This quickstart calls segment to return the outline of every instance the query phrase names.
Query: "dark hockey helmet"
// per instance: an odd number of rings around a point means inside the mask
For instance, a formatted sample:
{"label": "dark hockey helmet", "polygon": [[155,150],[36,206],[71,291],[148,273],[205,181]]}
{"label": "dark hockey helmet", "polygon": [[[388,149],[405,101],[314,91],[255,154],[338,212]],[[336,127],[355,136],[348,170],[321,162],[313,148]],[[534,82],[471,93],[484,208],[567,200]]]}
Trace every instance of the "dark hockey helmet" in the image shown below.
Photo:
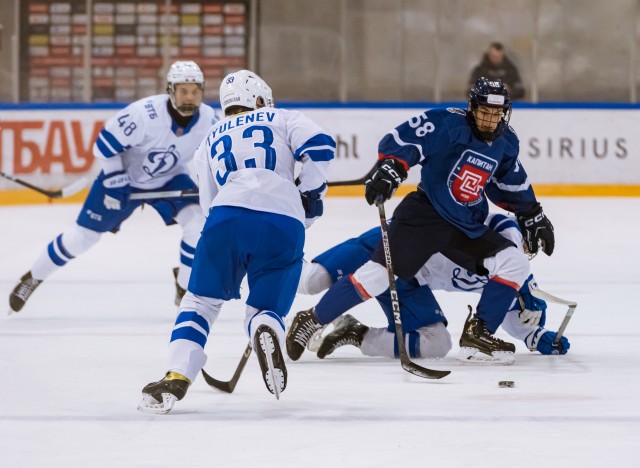
{"label": "dark hockey helmet", "polygon": [[[507,127],[511,116],[512,104],[508,91],[506,87],[501,79],[492,80],[482,77],[477,80],[470,88],[467,112],[467,119],[475,135],[479,138],[484,140],[491,141],[498,137]],[[482,120],[477,112],[479,106],[490,108],[501,108],[502,114],[496,125],[491,123],[486,119]],[[494,125],[493,130],[489,129]]]}

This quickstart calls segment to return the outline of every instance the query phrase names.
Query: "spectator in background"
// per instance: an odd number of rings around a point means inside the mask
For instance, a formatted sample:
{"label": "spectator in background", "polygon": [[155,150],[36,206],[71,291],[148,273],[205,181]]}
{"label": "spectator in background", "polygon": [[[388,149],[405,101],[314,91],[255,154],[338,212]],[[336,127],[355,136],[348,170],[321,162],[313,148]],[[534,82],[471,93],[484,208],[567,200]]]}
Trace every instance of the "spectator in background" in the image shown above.
{"label": "spectator in background", "polygon": [[513,62],[506,56],[503,44],[499,42],[492,42],[488,49],[483,55],[481,62],[474,68],[470,76],[469,84],[475,83],[479,78],[484,77],[490,80],[502,79],[508,90],[509,94],[512,99],[520,99],[524,97],[525,90],[517,68]]}

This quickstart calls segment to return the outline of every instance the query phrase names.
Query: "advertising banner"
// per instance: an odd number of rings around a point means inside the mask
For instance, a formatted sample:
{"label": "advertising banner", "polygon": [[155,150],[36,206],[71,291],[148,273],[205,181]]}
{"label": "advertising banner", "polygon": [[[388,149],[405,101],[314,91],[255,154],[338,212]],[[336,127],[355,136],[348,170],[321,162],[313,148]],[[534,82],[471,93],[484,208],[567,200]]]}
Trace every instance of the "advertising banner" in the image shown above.
{"label": "advertising banner", "polygon": [[[520,159],[534,184],[574,185],[587,184],[640,186],[640,136],[635,127],[637,111],[630,109],[514,109],[511,123],[520,140]],[[94,165],[92,146],[105,121],[114,113],[115,109],[67,109],[61,110],[0,110],[0,171],[49,187],[72,182],[83,175],[91,174],[98,170]],[[377,159],[377,144],[388,131],[414,115],[422,114],[423,110],[412,108],[387,109],[383,108],[301,108],[303,112],[322,126],[337,142],[336,159],[330,170],[330,180],[335,181],[356,179],[367,173]],[[409,183],[417,183],[420,171],[415,167],[410,173]],[[0,179],[0,190],[17,188],[12,182]]]}

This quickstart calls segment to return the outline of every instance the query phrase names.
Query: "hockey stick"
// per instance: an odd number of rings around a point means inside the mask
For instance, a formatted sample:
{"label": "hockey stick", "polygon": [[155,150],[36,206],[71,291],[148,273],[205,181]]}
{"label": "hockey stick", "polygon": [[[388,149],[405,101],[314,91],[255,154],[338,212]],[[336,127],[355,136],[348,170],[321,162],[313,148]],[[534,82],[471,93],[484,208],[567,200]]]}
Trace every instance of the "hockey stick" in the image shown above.
{"label": "hockey stick", "polygon": [[556,337],[551,345],[557,348],[568,324],[577,306],[577,302],[562,299],[539,289],[536,285],[529,283],[529,288],[532,295],[537,298],[550,302],[566,305],[569,307],[567,312],[557,332]]}
{"label": "hockey stick", "polygon": [[365,175],[358,179],[339,181],[328,182],[328,187],[350,186],[363,185],[371,176],[376,170],[378,166],[377,167],[377,162]]}
{"label": "hockey stick", "polygon": [[398,296],[391,256],[384,202],[376,201],[379,213],[383,248],[385,257],[385,261],[389,279],[389,287],[394,319],[396,335],[402,368],[408,372],[420,377],[431,379],[439,379],[450,374],[450,371],[434,370],[422,367],[411,361],[407,353],[402,326]]}
{"label": "hockey stick", "polygon": [[146,200],[166,198],[196,197],[198,197],[199,193],[197,189],[188,189],[186,190],[160,191],[156,192],[148,192],[132,193],[129,197],[130,200]]}
{"label": "hockey stick", "polygon": [[86,186],[87,180],[84,178],[74,182],[68,186],[57,190],[47,190],[15,177],[9,175],[1,171],[0,172],[0,176],[4,178],[26,187],[44,195],[50,198],[66,198],[80,191]]}
{"label": "hockey stick", "polygon": [[204,371],[204,369],[201,370],[203,377],[207,383],[213,388],[223,392],[229,393],[233,392],[251,354],[252,350],[251,344],[249,343],[246,348],[230,381],[221,381],[212,377]]}
{"label": "hockey stick", "polygon": [[[129,196],[129,199],[134,200],[147,200],[163,198],[198,197],[198,191],[194,189],[188,189],[186,190],[160,191],[156,192],[148,192],[134,193]],[[352,186],[362,185],[369,178],[371,173],[377,168],[377,164],[366,174],[362,177],[358,179],[328,182],[327,184],[329,187]]]}

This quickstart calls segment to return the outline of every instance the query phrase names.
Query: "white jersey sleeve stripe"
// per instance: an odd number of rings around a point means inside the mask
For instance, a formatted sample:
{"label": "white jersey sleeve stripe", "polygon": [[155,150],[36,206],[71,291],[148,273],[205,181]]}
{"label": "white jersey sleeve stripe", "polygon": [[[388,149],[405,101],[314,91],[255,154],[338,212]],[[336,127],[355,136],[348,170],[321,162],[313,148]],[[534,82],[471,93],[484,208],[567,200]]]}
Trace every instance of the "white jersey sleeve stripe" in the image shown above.
{"label": "white jersey sleeve stripe", "polygon": [[119,142],[115,136],[104,127],[100,133],[100,134],[105,141],[118,153],[122,152],[129,148],[129,146],[123,145]]}
{"label": "white jersey sleeve stripe", "polygon": [[510,185],[498,182],[495,178],[492,178],[492,181],[497,185],[495,186],[504,191],[513,192],[517,192],[527,190],[531,186],[530,182],[528,178],[520,185]]}
{"label": "white jersey sleeve stripe", "polygon": [[396,129],[393,129],[390,133],[390,134],[399,146],[413,146],[417,148],[420,154],[420,162],[421,162],[426,159],[423,153],[422,148],[420,145],[412,143],[407,143],[402,140],[399,135]]}
{"label": "white jersey sleeve stripe", "polygon": [[114,156],[119,153],[114,149],[108,145],[108,143],[103,139],[102,135],[98,135],[98,138],[96,139],[95,146],[100,154],[105,158],[109,158]]}

